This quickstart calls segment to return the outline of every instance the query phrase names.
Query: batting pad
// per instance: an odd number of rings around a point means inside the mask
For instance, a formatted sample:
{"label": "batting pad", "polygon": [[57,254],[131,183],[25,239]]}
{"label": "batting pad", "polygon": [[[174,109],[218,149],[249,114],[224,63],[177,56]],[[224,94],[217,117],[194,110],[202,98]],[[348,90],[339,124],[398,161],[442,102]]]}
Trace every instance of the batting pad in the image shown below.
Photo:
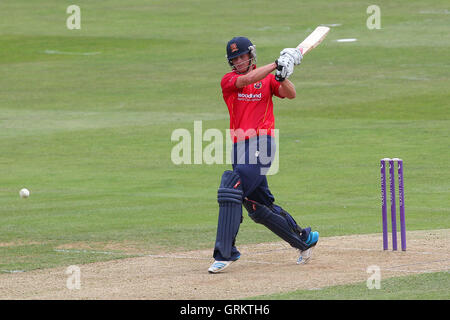
{"label": "batting pad", "polygon": [[219,213],[218,224],[214,254],[215,260],[226,261],[238,259],[239,253],[234,246],[236,238],[242,218],[242,210],[243,192],[239,175],[231,171],[224,171],[218,193]]}
{"label": "batting pad", "polygon": [[244,205],[248,211],[248,215],[257,223],[264,225],[282,239],[289,243],[293,247],[302,250],[306,250],[308,247],[304,241],[300,238],[300,234],[294,232],[291,225],[286,218],[274,212],[266,206],[258,203],[254,201],[246,199],[244,201]]}

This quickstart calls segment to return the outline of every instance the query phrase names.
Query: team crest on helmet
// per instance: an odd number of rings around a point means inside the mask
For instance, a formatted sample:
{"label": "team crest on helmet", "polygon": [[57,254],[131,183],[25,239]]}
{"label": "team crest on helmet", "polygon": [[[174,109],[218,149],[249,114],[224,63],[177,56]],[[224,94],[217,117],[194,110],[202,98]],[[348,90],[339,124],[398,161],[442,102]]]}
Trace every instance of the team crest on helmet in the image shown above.
{"label": "team crest on helmet", "polygon": [[256,89],[260,89],[262,86],[262,82],[260,81],[256,83],[255,82],[254,87]]}
{"label": "team crest on helmet", "polygon": [[230,43],[230,48],[232,53],[238,51],[239,49],[236,43],[232,43],[231,45]]}

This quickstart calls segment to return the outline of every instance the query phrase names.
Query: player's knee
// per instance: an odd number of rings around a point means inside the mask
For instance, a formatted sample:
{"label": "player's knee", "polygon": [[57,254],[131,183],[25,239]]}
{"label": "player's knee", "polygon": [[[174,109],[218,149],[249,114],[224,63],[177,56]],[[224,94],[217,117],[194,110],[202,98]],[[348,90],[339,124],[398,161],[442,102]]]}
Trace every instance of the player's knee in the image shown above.
{"label": "player's knee", "polygon": [[243,198],[243,192],[241,184],[240,176],[236,173],[228,170],[223,173],[220,185],[218,191],[218,200],[219,204],[224,203],[230,202],[240,204],[242,204]]}
{"label": "player's knee", "polygon": [[273,213],[267,206],[258,203],[258,202],[247,199],[244,199],[244,203],[243,201],[244,206],[248,212],[249,217],[255,222],[258,223],[262,224]]}

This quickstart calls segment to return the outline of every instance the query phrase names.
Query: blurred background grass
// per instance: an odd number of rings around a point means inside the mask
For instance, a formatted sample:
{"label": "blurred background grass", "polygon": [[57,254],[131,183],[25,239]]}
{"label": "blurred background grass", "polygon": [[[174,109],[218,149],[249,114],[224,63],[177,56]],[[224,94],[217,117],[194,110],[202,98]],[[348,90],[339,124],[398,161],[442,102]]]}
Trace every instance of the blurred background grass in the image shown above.
{"label": "blurred background grass", "polygon": [[[379,158],[402,157],[405,163],[405,198],[407,230],[449,228],[450,177],[449,160],[449,52],[447,3],[443,1],[379,1],[382,29],[367,30],[367,2],[353,1],[276,2],[242,1],[76,1],[81,9],[81,30],[67,30],[66,25],[68,2],[47,0],[39,3],[21,0],[0,2],[0,197],[0,270],[22,270],[124,257],[131,252],[154,252],[213,248],[217,221],[216,194],[222,172],[230,165],[174,165],[170,158],[172,148],[171,133],[178,128],[187,128],[192,134],[194,120],[203,120],[203,129],[217,128],[225,132],[229,123],[227,110],[221,96],[220,79],[229,69],[225,57],[225,43],[235,35],[246,35],[256,44],[259,66],[274,61],[282,48],[295,46],[319,24],[337,24],[322,45],[307,56],[291,78],[297,89],[297,100],[275,100],[276,127],[280,130],[280,171],[268,180],[278,203],[291,212],[301,225],[310,225],[324,236],[381,232],[379,172]],[[245,217],[238,236],[238,244],[278,240],[275,235]],[[128,243],[111,255],[54,251],[64,244],[102,250],[113,244]],[[25,201],[17,196],[21,187],[30,188],[31,197]],[[337,43],[339,38],[358,38],[355,43]]]}

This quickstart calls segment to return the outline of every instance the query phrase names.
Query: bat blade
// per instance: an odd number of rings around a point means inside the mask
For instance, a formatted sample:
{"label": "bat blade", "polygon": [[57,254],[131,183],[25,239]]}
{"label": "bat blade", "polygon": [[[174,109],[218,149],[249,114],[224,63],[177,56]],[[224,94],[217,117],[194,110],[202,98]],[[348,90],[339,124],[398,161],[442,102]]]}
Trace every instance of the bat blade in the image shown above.
{"label": "bat blade", "polygon": [[314,48],[318,46],[324,39],[326,37],[330,30],[330,28],[325,26],[318,26],[311,34],[300,43],[297,47],[302,53],[304,55]]}

